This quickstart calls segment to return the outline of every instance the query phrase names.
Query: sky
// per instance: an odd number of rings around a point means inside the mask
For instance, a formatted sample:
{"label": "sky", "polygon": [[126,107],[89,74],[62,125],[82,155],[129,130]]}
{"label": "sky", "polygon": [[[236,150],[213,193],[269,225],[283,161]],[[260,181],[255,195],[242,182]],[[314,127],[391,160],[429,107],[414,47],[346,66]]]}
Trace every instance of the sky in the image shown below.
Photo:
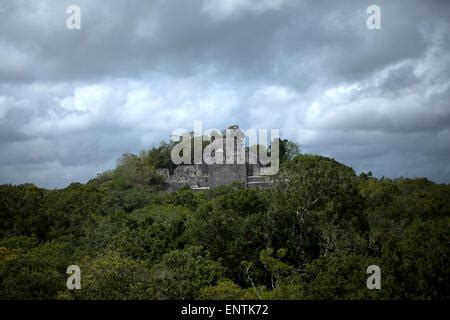
{"label": "sky", "polygon": [[[168,140],[172,131],[179,128],[193,129],[194,121],[202,121],[204,128],[224,128],[235,123],[244,129],[280,129],[281,136],[299,143],[303,152],[328,156],[352,167],[357,173],[371,171],[378,177],[425,177],[440,183],[450,183],[450,1],[360,0],[346,1],[292,0],[46,0],[42,1],[0,0],[0,183],[31,183],[48,188],[62,188],[75,181],[86,182],[101,172],[113,168],[122,153],[136,153]],[[370,30],[367,26],[367,6],[377,4],[381,11],[381,29]],[[68,29],[65,24],[70,15],[65,11],[69,5],[78,5],[81,11],[81,29]]]}

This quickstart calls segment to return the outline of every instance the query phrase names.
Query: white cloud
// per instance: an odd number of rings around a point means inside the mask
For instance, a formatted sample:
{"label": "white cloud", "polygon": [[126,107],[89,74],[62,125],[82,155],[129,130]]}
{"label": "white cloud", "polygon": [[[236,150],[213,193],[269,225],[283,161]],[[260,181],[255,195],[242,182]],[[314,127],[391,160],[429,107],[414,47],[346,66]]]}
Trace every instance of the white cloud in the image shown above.
{"label": "white cloud", "polygon": [[252,13],[259,14],[267,11],[276,10],[280,10],[286,2],[285,0],[204,0],[202,8],[202,12],[206,14],[214,20],[218,21],[222,21],[230,18],[244,13]]}
{"label": "white cloud", "polygon": [[442,10],[432,9],[417,1],[406,11],[394,1],[385,4],[383,31],[377,32],[367,31],[364,12],[359,0],[322,4],[316,1],[242,0],[190,2],[182,1],[137,2],[131,6],[121,1],[102,6],[92,1],[79,0],[83,13],[83,28],[78,32],[69,32],[65,27],[65,3],[28,6],[26,1],[4,2],[0,1],[0,9],[9,11],[0,22],[3,32],[0,47],[0,183],[29,181],[46,186],[63,186],[74,180],[84,181],[104,169],[112,167],[121,153],[138,151],[156,144],[177,128],[192,129],[194,121],[202,120],[205,128],[222,128],[236,123],[243,128],[280,128],[282,136],[299,142],[305,151],[331,156],[360,170],[371,170],[380,175],[425,175],[440,181],[450,181],[450,168],[445,162],[450,156],[450,70],[448,6],[441,2]]}

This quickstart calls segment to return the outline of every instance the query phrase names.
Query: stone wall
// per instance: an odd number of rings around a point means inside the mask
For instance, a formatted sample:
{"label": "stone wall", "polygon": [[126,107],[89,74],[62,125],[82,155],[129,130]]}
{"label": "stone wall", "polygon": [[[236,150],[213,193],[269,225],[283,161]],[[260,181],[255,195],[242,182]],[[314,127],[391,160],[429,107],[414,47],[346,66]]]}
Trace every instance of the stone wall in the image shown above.
{"label": "stone wall", "polygon": [[213,188],[219,186],[232,184],[234,182],[239,182],[246,183],[247,179],[247,171],[245,163],[241,165],[237,164],[215,164],[210,166],[210,187]]}
{"label": "stone wall", "polygon": [[199,165],[190,165],[180,166],[176,168],[173,175],[170,175],[168,169],[157,169],[156,172],[165,178],[165,182],[164,189],[169,192],[174,192],[188,185],[193,191],[200,191],[224,185],[228,185],[234,182],[239,182],[243,183],[249,188],[253,188],[266,189],[271,187],[272,183],[271,177],[259,175],[259,165],[239,164],[222,164],[208,165],[203,164]]}

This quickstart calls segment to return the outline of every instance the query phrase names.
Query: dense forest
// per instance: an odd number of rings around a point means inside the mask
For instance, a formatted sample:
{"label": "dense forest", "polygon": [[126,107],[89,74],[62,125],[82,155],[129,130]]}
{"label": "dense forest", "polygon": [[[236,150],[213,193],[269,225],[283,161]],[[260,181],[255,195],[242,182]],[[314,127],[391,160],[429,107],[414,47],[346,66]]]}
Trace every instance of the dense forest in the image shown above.
{"label": "dense forest", "polygon": [[[281,147],[281,168],[273,188],[268,190],[248,189],[239,184],[194,193],[188,187],[172,194],[162,191],[163,179],[154,172],[158,168],[171,168],[170,153],[171,145],[165,143],[138,155],[124,154],[114,170],[100,174],[86,184],[74,183],[63,189],[47,190],[29,184],[0,186],[0,299],[450,299],[450,185],[432,183],[426,179],[376,179],[370,172],[356,175],[353,169],[329,158],[292,152],[285,140]],[[81,269],[81,290],[68,290],[66,286],[68,265],[78,265]],[[367,290],[367,267],[373,264],[381,267],[381,290]]]}

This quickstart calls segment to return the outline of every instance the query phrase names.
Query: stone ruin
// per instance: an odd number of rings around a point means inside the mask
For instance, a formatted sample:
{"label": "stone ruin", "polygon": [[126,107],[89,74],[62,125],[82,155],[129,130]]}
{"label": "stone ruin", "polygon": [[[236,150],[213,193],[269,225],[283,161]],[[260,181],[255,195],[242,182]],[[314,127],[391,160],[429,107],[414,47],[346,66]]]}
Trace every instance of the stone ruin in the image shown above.
{"label": "stone ruin", "polygon": [[188,185],[194,191],[206,190],[220,186],[232,184],[234,182],[240,182],[249,188],[269,188],[272,184],[271,176],[265,176],[259,175],[259,165],[249,164],[215,164],[211,165],[203,164],[195,164],[193,165],[183,165],[179,166],[174,170],[174,174],[170,175],[169,169],[157,169],[156,171],[159,175],[163,176],[165,181],[164,185],[164,189],[170,192],[174,192]]}
{"label": "stone ruin", "polygon": [[[248,188],[258,188],[265,189],[270,188],[273,182],[270,176],[260,174],[262,167],[253,157],[257,156],[252,153],[246,153],[244,163],[239,163],[236,158],[237,151],[234,154],[234,159],[233,164],[228,164],[226,160],[229,157],[223,149],[219,149],[217,152],[224,152],[224,164],[203,164],[181,165],[175,168],[172,175],[168,169],[157,169],[156,172],[160,175],[164,177],[164,189],[169,192],[174,192],[188,185],[194,191],[199,191],[211,189],[219,186],[228,185],[237,182],[244,184]],[[235,140],[235,151],[237,143],[242,143],[242,140]]]}

